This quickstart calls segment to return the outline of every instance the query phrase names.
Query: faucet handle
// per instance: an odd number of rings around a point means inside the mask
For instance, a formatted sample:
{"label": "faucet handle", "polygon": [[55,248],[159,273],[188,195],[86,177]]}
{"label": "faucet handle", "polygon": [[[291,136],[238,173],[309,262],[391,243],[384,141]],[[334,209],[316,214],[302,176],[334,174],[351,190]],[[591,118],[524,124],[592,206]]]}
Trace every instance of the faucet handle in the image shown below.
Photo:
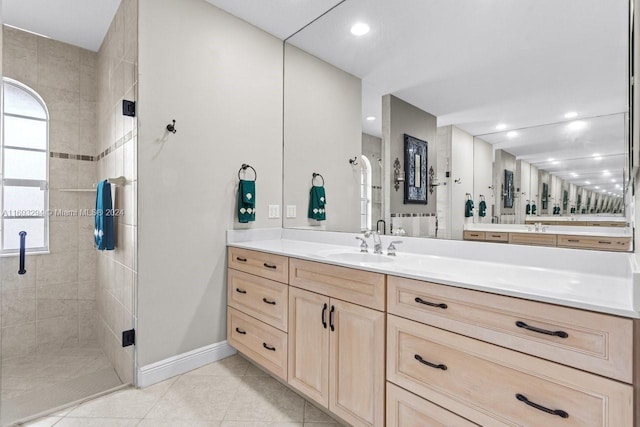
{"label": "faucet handle", "polygon": [[367,253],[368,251],[368,245],[365,239],[361,237],[358,236],[354,237],[358,240],[361,240],[362,242],[360,246],[360,252]]}
{"label": "faucet handle", "polygon": [[396,249],[395,245],[403,243],[403,241],[392,241],[389,246],[387,250],[387,255],[390,256],[396,256]]}

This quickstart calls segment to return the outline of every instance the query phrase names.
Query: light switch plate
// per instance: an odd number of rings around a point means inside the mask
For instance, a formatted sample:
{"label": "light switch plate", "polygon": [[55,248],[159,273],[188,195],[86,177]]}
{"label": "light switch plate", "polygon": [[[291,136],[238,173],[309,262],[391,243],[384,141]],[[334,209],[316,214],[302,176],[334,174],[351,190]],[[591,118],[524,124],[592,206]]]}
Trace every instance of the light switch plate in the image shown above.
{"label": "light switch plate", "polygon": [[297,214],[296,211],[296,205],[287,205],[286,217],[289,218],[296,218]]}
{"label": "light switch plate", "polygon": [[280,218],[280,206],[278,205],[269,205],[269,218],[271,219]]}

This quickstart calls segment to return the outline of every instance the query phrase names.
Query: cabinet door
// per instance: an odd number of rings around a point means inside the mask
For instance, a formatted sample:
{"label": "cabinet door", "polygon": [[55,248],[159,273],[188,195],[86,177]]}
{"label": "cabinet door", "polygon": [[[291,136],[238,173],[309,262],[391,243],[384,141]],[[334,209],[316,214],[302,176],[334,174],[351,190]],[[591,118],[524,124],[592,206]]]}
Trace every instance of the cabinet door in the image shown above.
{"label": "cabinet door", "polygon": [[385,320],[384,313],[331,298],[330,319],[330,343],[329,410],[355,426],[384,426],[385,343]]}
{"label": "cabinet door", "polygon": [[329,298],[324,296],[296,288],[290,286],[289,293],[289,350],[288,383],[293,387],[323,406],[328,408],[329,394],[329,331],[328,327],[329,317]]}

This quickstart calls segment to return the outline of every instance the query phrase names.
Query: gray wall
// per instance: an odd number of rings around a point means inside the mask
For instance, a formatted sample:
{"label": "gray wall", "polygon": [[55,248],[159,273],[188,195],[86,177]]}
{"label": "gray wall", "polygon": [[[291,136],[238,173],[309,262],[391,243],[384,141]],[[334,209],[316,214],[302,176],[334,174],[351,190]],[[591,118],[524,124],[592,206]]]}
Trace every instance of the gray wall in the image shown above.
{"label": "gray wall", "polygon": [[485,141],[476,137],[474,140],[474,172],[473,176],[474,188],[474,199],[477,207],[480,202],[480,195],[484,195],[487,207],[486,217],[482,218],[476,217],[476,222],[483,223],[491,223],[492,211],[496,201],[493,191],[489,188],[492,184],[493,164],[493,146]]}
{"label": "gray wall", "polygon": [[494,169],[493,173],[494,191],[496,211],[496,216],[500,217],[501,215],[510,214],[515,214],[515,198],[513,208],[504,208],[504,200],[501,193],[505,191],[504,182],[505,169],[514,172],[514,182],[515,184],[516,162],[516,158],[512,154],[500,149],[495,151],[494,156]]}
{"label": "gray wall", "polygon": [[[285,44],[284,84],[284,206],[295,205],[297,210],[297,218],[284,218],[283,223],[285,227],[313,227],[334,231],[360,231],[360,167],[350,165],[348,160],[362,153],[361,91],[361,80],[289,44]],[[325,221],[318,222],[307,218],[312,172],[320,173],[324,177],[327,201]]]}
{"label": "gray wall", "polygon": [[[392,95],[384,95],[383,100],[383,115],[389,118],[383,117],[383,143],[388,146],[388,155],[385,166],[391,171],[388,188],[390,201],[390,213],[436,213],[436,195],[427,193],[427,205],[411,204],[404,204],[404,194],[403,185],[397,192],[393,187],[393,163],[398,157],[404,172],[404,133],[416,138],[427,141],[428,147],[427,172],[431,166],[437,171],[436,158],[437,121],[436,117]],[[389,126],[384,126],[385,120]]]}
{"label": "gray wall", "polygon": [[[283,48],[281,41],[201,0],[139,0],[139,54],[140,86],[138,161],[139,206],[138,257],[138,365],[142,366],[226,339],[225,230],[240,227],[235,216],[238,169],[242,163],[250,163],[258,172],[256,222],[244,227],[280,227],[281,219],[268,219],[268,205],[282,203],[282,81]],[[164,127],[176,118],[177,134],[168,136]]]}

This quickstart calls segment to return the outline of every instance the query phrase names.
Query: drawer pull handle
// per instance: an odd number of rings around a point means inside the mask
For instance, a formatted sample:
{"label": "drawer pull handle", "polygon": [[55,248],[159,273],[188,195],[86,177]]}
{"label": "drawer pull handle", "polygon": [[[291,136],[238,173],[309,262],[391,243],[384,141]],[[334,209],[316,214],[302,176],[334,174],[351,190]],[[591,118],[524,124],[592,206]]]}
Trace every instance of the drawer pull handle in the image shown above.
{"label": "drawer pull handle", "polygon": [[263,342],[263,347],[268,350],[272,351],[276,351],[276,348],[268,345],[269,344],[267,344]]}
{"label": "drawer pull handle", "polygon": [[516,394],[516,398],[527,405],[539,410],[550,414],[559,416],[562,418],[569,418],[569,414],[562,410],[553,410],[545,407],[541,405],[535,403],[528,400],[527,397],[521,394]]}
{"label": "drawer pull handle", "polygon": [[502,237],[503,236],[494,234],[490,236],[496,238]]}
{"label": "drawer pull handle", "polygon": [[324,303],[322,311],[322,315],[321,318],[324,329],[328,328],[327,327],[326,316],[326,311],[328,307],[329,306],[325,303]]}
{"label": "drawer pull handle", "polygon": [[246,331],[242,330],[238,328],[235,328],[236,332],[243,335],[246,335]]}
{"label": "drawer pull handle", "polygon": [[419,297],[416,297],[415,300],[416,303],[423,304],[428,306],[435,307],[443,309],[447,309],[448,308],[447,304],[441,303],[434,303],[427,301],[424,300]]}
{"label": "drawer pull handle", "polygon": [[446,365],[442,364],[434,364],[427,361],[423,359],[420,355],[417,354],[413,357],[419,362],[430,367],[438,369],[445,371],[448,369]]}
{"label": "drawer pull handle", "polygon": [[263,298],[263,302],[267,304],[274,305],[276,305],[276,301],[272,301],[268,300],[265,298]]}
{"label": "drawer pull handle", "polygon": [[569,334],[564,331],[551,331],[531,326],[530,326],[525,323],[521,321],[516,321],[516,326],[530,331],[535,332],[542,334],[554,336],[562,338],[568,338]]}
{"label": "drawer pull handle", "polygon": [[247,294],[247,291],[243,290],[239,288],[236,288],[236,292],[240,293],[241,294]]}
{"label": "drawer pull handle", "polygon": [[566,241],[571,242],[577,243],[581,241],[577,239],[569,239]]}
{"label": "drawer pull handle", "polygon": [[334,331],[335,329],[334,320],[335,308],[332,304],[330,312],[330,320],[329,322],[331,331]]}
{"label": "drawer pull handle", "polygon": [[613,242],[609,241],[598,241],[599,244],[610,244]]}
{"label": "drawer pull handle", "polygon": [[272,264],[266,263],[267,262],[263,263],[264,267],[271,269],[277,269],[277,266]]}
{"label": "drawer pull handle", "polygon": [[242,262],[247,262],[247,259],[245,258],[240,257],[236,257],[236,260]]}

